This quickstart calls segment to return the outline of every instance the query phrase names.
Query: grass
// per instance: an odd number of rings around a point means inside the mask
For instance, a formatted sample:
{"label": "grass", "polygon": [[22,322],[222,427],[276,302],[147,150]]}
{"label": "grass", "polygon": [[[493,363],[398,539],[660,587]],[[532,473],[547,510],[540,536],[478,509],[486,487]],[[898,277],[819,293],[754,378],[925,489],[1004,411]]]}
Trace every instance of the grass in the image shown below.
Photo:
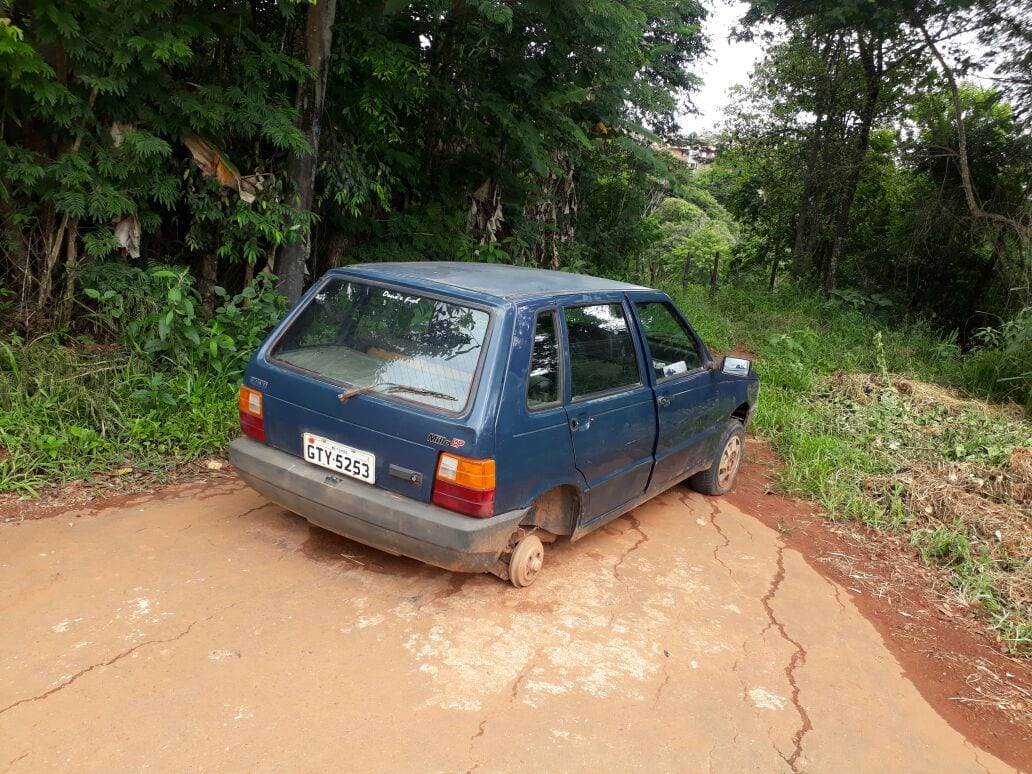
{"label": "grass", "polygon": [[80,328],[109,343],[100,344],[85,335],[53,334],[24,343],[16,336],[0,340],[0,490],[32,495],[45,487],[116,470],[162,473],[192,460],[221,453],[237,431],[236,394],[248,357],[285,311],[285,301],[274,289],[274,276],[262,273],[236,296],[216,286],[217,308],[206,312],[188,268],[156,265],[143,269],[117,263],[93,265],[83,276]]}
{"label": "grass", "polygon": [[159,474],[184,463],[219,453],[236,432],[235,394],[238,384],[192,371],[167,372],[154,370],[154,364],[118,346],[85,348],[69,346],[56,337],[44,337],[16,349],[10,348],[0,367],[0,491],[34,495],[43,488],[125,468]]}
{"label": "grass", "polygon": [[[970,605],[983,609],[1012,652],[1032,653],[1032,583],[1028,550],[1004,546],[975,516],[983,510],[1015,514],[1008,529],[1031,537],[1027,509],[1014,509],[989,483],[1005,479],[1013,450],[1032,446],[1032,426],[1017,406],[1006,412],[955,397],[949,392],[921,386],[926,382],[947,385],[981,398],[984,391],[984,361],[973,371],[954,345],[921,325],[889,327],[859,312],[828,304],[787,286],[772,293],[761,287],[725,288],[712,295],[699,286],[672,292],[710,347],[719,351],[746,350],[755,356],[761,381],[760,405],[753,425],[783,457],[786,465],[777,482],[782,492],[818,501],[830,518],[856,520],[878,530],[892,530],[908,536],[926,562],[945,568],[958,595]],[[958,500],[970,504],[972,513],[946,516]],[[927,499],[940,481],[948,488],[940,499]]]}

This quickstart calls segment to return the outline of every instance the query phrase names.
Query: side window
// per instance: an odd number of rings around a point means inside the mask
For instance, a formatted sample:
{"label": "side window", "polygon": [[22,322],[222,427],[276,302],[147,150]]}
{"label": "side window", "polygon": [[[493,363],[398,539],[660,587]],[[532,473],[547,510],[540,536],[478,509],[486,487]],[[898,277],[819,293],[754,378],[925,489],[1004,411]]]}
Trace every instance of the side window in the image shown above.
{"label": "side window", "polygon": [[703,365],[702,354],[695,339],[667,302],[645,302],[635,304],[651,353],[656,379],[660,380],[693,370]]}
{"label": "side window", "polygon": [[560,373],[560,364],[557,332],[558,328],[556,313],[552,311],[539,313],[536,321],[527,391],[527,405],[531,410],[559,403]]}
{"label": "side window", "polygon": [[622,305],[618,303],[564,308],[565,312],[569,343],[572,395],[576,398],[621,387],[633,386],[641,383],[635,351]]}

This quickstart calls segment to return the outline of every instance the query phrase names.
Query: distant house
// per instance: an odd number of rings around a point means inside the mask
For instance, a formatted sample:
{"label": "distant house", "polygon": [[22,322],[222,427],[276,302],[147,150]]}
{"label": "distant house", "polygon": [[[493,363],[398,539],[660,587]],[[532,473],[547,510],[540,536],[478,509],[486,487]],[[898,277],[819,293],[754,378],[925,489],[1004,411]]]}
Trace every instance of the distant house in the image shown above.
{"label": "distant house", "polygon": [[706,144],[693,144],[684,146],[662,146],[670,153],[688,165],[692,169],[701,171],[713,165],[718,151],[717,146]]}

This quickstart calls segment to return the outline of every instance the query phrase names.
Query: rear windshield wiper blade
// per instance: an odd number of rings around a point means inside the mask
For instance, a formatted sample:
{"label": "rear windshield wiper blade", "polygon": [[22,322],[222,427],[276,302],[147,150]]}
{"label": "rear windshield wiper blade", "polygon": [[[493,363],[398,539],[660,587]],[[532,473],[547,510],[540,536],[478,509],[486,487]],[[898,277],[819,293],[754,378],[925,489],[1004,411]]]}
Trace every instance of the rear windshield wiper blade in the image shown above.
{"label": "rear windshield wiper blade", "polygon": [[406,385],[392,384],[385,390],[390,393],[396,393],[403,392],[408,393],[445,400],[456,401],[456,397],[448,394],[433,390]]}
{"label": "rear windshield wiper blade", "polygon": [[355,387],[339,394],[338,398],[342,404],[347,402],[351,397],[383,388],[386,393],[407,393],[444,400],[457,401],[456,397],[448,394],[424,388],[390,382],[376,382],[369,385]]}

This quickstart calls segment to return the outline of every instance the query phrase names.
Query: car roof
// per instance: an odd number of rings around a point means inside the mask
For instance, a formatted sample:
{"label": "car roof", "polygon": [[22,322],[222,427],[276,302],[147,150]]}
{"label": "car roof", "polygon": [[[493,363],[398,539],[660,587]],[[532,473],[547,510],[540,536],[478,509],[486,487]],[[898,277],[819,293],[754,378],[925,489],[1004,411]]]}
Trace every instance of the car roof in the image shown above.
{"label": "car roof", "polygon": [[501,300],[510,301],[567,294],[586,293],[597,291],[612,291],[649,290],[643,286],[574,273],[500,264],[457,262],[412,262],[354,264],[335,271],[385,281],[399,281],[405,284],[432,284],[458,289]]}

